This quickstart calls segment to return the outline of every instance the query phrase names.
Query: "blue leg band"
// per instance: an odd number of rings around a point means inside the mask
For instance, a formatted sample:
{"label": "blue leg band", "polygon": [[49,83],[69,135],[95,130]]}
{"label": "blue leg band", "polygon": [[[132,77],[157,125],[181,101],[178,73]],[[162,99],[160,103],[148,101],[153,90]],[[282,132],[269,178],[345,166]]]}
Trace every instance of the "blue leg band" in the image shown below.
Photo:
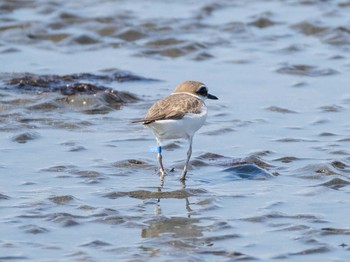
{"label": "blue leg band", "polygon": [[161,146],[158,146],[157,149],[157,153],[161,154],[160,153],[162,152],[162,150]]}

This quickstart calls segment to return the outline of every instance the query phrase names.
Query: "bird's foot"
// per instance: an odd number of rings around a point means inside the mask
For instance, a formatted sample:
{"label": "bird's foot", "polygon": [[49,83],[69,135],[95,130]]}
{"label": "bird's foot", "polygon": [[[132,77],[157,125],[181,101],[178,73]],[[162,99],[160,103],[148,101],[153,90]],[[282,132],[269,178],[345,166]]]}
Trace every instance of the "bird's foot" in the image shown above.
{"label": "bird's foot", "polygon": [[181,175],[180,179],[181,181],[185,181],[186,179],[186,177],[187,171],[184,170]]}
{"label": "bird's foot", "polygon": [[161,180],[163,180],[166,174],[165,170],[161,168],[159,170],[159,176]]}

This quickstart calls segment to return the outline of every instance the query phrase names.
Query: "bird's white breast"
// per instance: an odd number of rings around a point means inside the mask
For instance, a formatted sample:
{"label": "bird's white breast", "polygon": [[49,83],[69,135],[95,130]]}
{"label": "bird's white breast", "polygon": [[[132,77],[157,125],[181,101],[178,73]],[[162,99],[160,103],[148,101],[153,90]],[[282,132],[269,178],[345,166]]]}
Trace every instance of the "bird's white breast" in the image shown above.
{"label": "bird's white breast", "polygon": [[185,115],[182,119],[166,120],[162,120],[156,121],[146,126],[150,127],[157,138],[158,141],[161,142],[168,139],[178,139],[183,138],[188,139],[193,136],[196,131],[202,127],[205,122],[207,115],[207,106],[203,103],[202,109],[200,114],[189,113]]}

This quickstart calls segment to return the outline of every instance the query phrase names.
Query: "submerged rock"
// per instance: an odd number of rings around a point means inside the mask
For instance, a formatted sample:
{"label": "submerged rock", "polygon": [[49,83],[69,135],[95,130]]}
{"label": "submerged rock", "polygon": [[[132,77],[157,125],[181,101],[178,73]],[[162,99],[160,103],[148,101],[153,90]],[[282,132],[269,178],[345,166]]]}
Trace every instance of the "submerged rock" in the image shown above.
{"label": "submerged rock", "polygon": [[254,164],[241,164],[243,165],[239,165],[228,168],[224,170],[223,171],[223,172],[228,173],[227,178],[236,179],[234,178],[247,179],[266,179],[270,177],[273,177],[274,175],[261,168]]}
{"label": "submerged rock", "polygon": [[116,82],[135,81],[155,81],[154,79],[146,78],[123,71],[114,71],[107,74],[95,74],[85,73],[66,75],[39,75],[28,73],[22,73],[10,74],[6,73],[0,74],[0,80],[4,81],[4,89],[14,89],[38,92],[60,92],[64,95],[87,94],[95,94],[102,91],[118,92],[99,83],[102,82],[106,82],[108,83],[118,81]]}
{"label": "submerged rock", "polygon": [[28,142],[29,141],[37,139],[40,135],[38,133],[34,132],[25,132],[14,136],[12,139],[13,142],[15,142],[23,144]]}
{"label": "submerged rock", "polygon": [[339,72],[333,69],[329,68],[319,68],[315,66],[308,65],[302,64],[291,65],[287,64],[282,66],[275,71],[282,74],[297,75],[302,76],[317,77],[334,75],[339,73]]}
{"label": "submerged rock", "polygon": [[[49,111],[66,108],[79,110],[87,114],[105,114],[113,110],[118,110],[125,104],[138,101],[139,99],[135,94],[124,91],[118,91],[113,88],[105,86],[106,83],[133,81],[157,81],[155,80],[138,76],[128,72],[112,69],[99,74],[93,74],[87,73],[64,75],[39,75],[28,73],[17,73],[13,74],[7,73],[0,73],[0,90],[23,92],[30,95],[32,94],[37,95],[35,98],[31,96],[27,104],[28,110],[40,110]],[[44,96],[41,94],[53,93],[53,95]]]}
{"label": "submerged rock", "polygon": [[58,205],[63,205],[74,200],[74,197],[70,195],[63,195],[61,196],[54,196],[49,198],[49,200]]}
{"label": "submerged rock", "polygon": [[249,23],[249,25],[257,27],[262,29],[265,28],[273,26],[277,24],[277,23],[268,18],[263,17],[259,17],[261,18],[258,18]]}

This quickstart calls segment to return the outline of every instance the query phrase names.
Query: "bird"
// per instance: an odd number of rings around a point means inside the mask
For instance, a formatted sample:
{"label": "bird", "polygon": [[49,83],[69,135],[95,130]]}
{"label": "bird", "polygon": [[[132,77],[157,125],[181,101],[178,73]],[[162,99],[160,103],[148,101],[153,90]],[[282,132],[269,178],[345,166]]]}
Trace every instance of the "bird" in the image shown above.
{"label": "bird", "polygon": [[145,126],[150,128],[155,136],[157,141],[157,158],[160,166],[159,170],[161,179],[163,179],[166,174],[162,159],[162,147],[165,140],[184,139],[188,141],[187,159],[181,175],[180,180],[184,181],[187,173],[188,167],[192,152],[192,144],[194,135],[205,123],[207,115],[207,108],[205,102],[206,99],[218,100],[218,97],[208,93],[208,89],[206,85],[200,82],[194,81],[185,81],[178,85],[173,92],[168,96],[155,102],[150,108],[144,118],[134,120],[133,123],[142,122]]}

